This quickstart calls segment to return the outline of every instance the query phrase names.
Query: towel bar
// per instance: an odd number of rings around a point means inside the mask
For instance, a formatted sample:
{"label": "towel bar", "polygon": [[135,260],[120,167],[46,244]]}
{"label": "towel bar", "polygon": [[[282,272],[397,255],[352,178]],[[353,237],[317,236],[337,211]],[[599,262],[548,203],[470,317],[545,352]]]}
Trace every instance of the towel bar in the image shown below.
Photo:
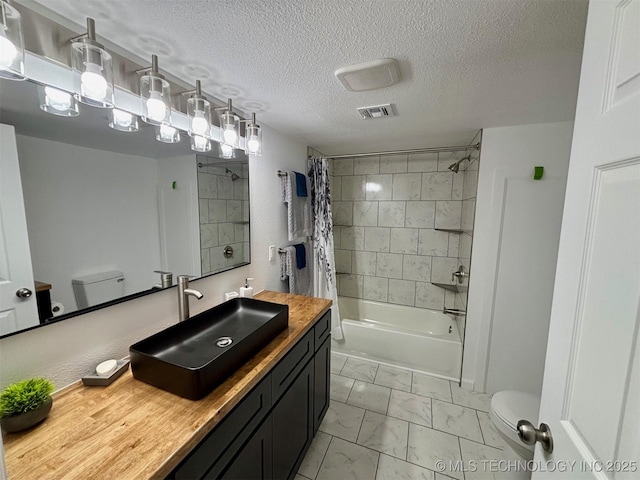
{"label": "towel bar", "polygon": [[277,173],[277,174],[279,177],[283,177],[288,176],[288,173],[285,171],[278,170]]}

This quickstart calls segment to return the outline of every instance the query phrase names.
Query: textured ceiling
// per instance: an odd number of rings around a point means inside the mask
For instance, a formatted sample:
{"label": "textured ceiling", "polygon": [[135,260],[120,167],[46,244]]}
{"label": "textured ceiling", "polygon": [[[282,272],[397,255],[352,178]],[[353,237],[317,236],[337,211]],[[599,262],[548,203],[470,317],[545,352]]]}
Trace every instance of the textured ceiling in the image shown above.
{"label": "textured ceiling", "polygon": [[[586,0],[217,0],[35,0],[46,7],[83,26],[87,16],[95,17],[98,35],[144,58],[157,53],[161,69],[191,82],[201,78],[204,90],[222,98],[231,97],[244,111],[259,111],[258,120],[328,154],[333,154],[468,143],[479,128],[573,119],[574,114],[587,9]],[[367,92],[347,92],[332,75],[338,67],[391,56],[400,62],[402,78],[398,85]],[[376,120],[361,120],[355,108],[389,102],[395,104],[399,117]]]}

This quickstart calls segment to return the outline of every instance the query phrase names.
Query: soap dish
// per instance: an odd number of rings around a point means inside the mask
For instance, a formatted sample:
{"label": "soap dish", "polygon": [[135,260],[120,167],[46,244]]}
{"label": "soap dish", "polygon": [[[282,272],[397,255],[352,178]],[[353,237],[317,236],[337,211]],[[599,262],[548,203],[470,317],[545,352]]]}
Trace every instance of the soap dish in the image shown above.
{"label": "soap dish", "polygon": [[82,377],[82,381],[85,386],[108,386],[119,377],[127,370],[129,364],[129,360],[118,360],[116,369],[111,375],[107,376],[100,376],[95,373],[95,369],[90,373]]}

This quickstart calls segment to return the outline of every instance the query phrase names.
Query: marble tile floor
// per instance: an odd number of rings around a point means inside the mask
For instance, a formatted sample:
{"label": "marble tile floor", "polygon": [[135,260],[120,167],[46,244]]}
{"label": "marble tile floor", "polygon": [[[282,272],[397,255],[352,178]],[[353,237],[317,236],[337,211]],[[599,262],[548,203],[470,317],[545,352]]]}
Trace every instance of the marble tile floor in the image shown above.
{"label": "marble tile floor", "polygon": [[489,417],[490,396],[461,389],[456,383],[418,373],[332,353],[331,404],[324,420],[294,480],[452,480],[508,479],[508,473],[501,473],[495,461],[501,460],[504,446]]}

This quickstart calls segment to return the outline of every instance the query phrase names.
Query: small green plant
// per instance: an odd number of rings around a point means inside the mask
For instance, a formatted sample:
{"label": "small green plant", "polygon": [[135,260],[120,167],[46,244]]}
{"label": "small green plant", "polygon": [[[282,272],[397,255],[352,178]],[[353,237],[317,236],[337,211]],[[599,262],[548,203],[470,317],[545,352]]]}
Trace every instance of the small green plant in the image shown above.
{"label": "small green plant", "polygon": [[54,386],[49,380],[42,378],[32,378],[8,386],[0,394],[0,418],[5,418],[25,413],[34,410],[47,402],[50,395],[54,391]]}

